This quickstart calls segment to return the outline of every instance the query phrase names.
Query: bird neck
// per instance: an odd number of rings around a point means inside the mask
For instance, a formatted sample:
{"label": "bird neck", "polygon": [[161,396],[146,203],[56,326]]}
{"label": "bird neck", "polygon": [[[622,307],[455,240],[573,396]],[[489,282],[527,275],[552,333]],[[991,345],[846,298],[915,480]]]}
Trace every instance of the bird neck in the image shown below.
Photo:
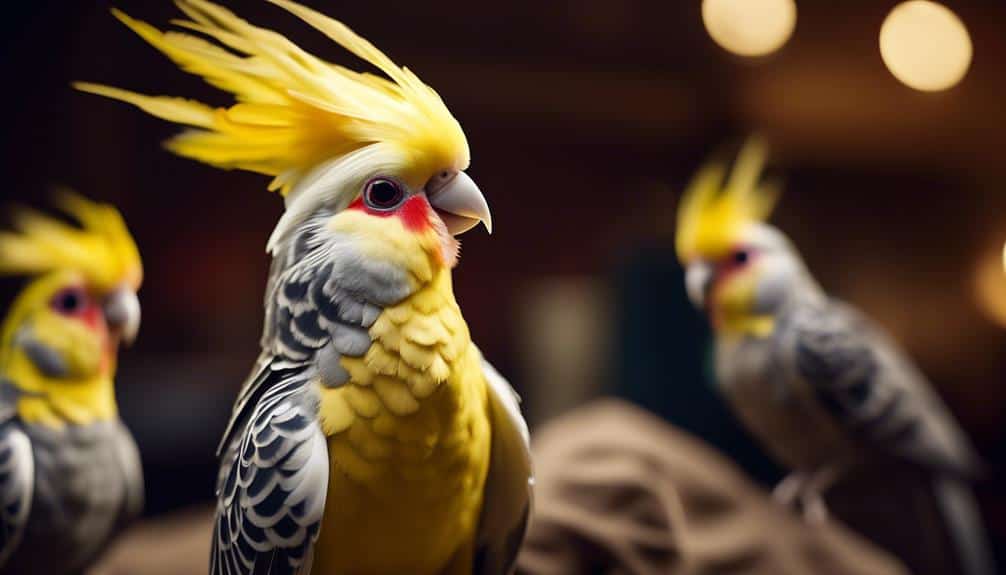
{"label": "bird neck", "polygon": [[338,389],[322,393],[321,418],[323,430],[330,436],[340,432],[352,419],[360,406],[370,404],[375,412],[366,407],[362,411],[372,418],[378,410],[390,417],[403,417],[416,414],[435,397],[445,400],[463,385],[460,375],[472,355],[470,334],[452,294],[450,269],[439,268],[427,282],[409,297],[395,305],[384,309],[369,330],[373,343],[363,357],[342,357],[341,363],[351,376],[348,384]]}
{"label": "bird neck", "polygon": [[716,329],[725,336],[765,338],[773,333],[775,326],[775,317],[768,314],[752,314],[721,311],[715,315],[714,321]]}
{"label": "bird neck", "polygon": [[826,300],[827,296],[816,281],[802,266],[794,272],[791,286],[775,301],[759,310],[754,303],[754,294],[750,294],[745,305],[725,305],[721,303],[714,305],[711,318],[716,330],[727,337],[741,337],[766,338],[772,335],[778,320],[794,308],[806,305],[817,305]]}
{"label": "bird neck", "polygon": [[85,425],[113,419],[118,415],[114,389],[113,370],[98,372],[84,377],[63,379],[44,377],[25,353],[14,353],[8,359],[3,375],[12,382],[15,389],[17,411],[20,419],[26,422],[60,428],[69,425]]}

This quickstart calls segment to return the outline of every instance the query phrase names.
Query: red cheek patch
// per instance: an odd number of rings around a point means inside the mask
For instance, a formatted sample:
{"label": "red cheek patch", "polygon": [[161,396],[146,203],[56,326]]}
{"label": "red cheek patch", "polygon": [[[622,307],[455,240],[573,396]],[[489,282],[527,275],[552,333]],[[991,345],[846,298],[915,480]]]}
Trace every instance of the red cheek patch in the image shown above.
{"label": "red cheek patch", "polygon": [[399,209],[399,215],[406,229],[416,232],[426,230],[429,226],[429,222],[430,206],[423,196],[413,196],[407,200]]}
{"label": "red cheek patch", "polygon": [[88,305],[85,309],[81,311],[79,316],[82,322],[90,328],[95,329],[99,327],[103,319],[102,316],[101,311],[97,305]]}
{"label": "red cheek patch", "polygon": [[407,199],[404,203],[394,210],[375,210],[366,205],[361,197],[357,197],[346,209],[363,211],[369,215],[380,217],[388,217],[395,216],[401,219],[405,228],[416,233],[428,229],[430,225],[429,219],[430,207],[425,198],[418,194]]}
{"label": "red cheek patch", "polygon": [[372,213],[372,210],[369,210],[364,203],[361,197],[357,197],[347,206],[346,210],[352,210],[361,211],[367,213]]}

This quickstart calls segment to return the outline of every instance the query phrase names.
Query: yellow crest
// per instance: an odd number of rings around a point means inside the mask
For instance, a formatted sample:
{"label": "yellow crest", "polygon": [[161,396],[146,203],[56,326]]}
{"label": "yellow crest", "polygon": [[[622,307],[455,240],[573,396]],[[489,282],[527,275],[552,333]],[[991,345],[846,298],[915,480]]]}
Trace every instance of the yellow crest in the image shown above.
{"label": "yellow crest", "polygon": [[148,96],[101,85],[77,83],[75,88],[130,103],[157,117],[193,128],[167,141],[167,147],[175,153],[222,168],[244,169],[275,177],[268,189],[279,190],[285,196],[313,167],[369,145],[390,146],[397,157],[405,159],[411,172],[427,179],[439,170],[464,170],[469,164],[469,150],[464,133],[437,93],[406,68],[398,66],[382,52],[340,22],[288,0],[267,0],[289,11],[385,74],[387,78],[354,71],[317,58],[276,32],[251,25],[224,8],[204,0],[176,0],[176,4],[190,19],[174,21],[178,27],[202,34],[205,38],[182,32],[164,32],[113,9],[113,15],[186,71],[203,77],[208,83],[235,96],[237,102],[228,108],[215,109],[199,102],[177,98]]}
{"label": "yellow crest", "polygon": [[767,155],[767,146],[761,138],[753,137],[747,141],[737,157],[732,173],[724,186],[726,168],[721,162],[710,162],[703,166],[693,178],[679,204],[676,237],[676,247],[679,259],[683,262],[699,257],[717,259],[726,255],[736,240],[739,230],[747,223],[764,221],[770,214],[779,194],[779,187],[774,183],[761,182],[761,174]]}
{"label": "yellow crest", "polygon": [[138,250],[119,212],[112,206],[93,202],[75,193],[64,191],[57,198],[59,207],[78,221],[82,227],[73,226],[30,209],[22,208],[15,213],[15,227],[20,233],[0,232],[0,275],[35,275],[67,269],[78,271],[92,284],[103,289],[109,289],[124,282],[135,288],[142,281],[142,267]]}

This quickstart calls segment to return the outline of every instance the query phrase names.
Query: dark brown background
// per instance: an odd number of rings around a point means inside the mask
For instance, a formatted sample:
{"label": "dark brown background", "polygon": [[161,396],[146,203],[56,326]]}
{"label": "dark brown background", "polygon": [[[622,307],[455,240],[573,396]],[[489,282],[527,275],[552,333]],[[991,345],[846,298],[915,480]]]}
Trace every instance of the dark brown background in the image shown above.
{"label": "dark brown background", "polygon": [[[476,341],[533,403],[535,379],[520,361],[526,337],[516,319],[530,289],[558,278],[582,277],[620,292],[619,271],[674,259],[669,249],[677,193],[705,154],[756,129],[769,137],[789,191],[776,214],[826,288],[864,308],[891,329],[917,359],[997,470],[1006,460],[1006,329],[981,314],[972,291],[977,259],[1006,242],[1006,201],[1002,164],[1006,93],[1002,62],[1006,59],[1006,3],[972,1],[948,2],[969,27],[976,52],[972,68],[961,85],[943,94],[920,94],[898,83],[884,68],[877,47],[878,26],[895,1],[801,2],[796,33],[779,54],[756,60],[734,58],[713,44],[702,27],[698,1],[600,0],[549,2],[522,0],[491,5],[448,0],[429,2],[313,2],[306,2],[344,20],[439,91],[467,131],[473,154],[472,174],[493,206],[496,233],[468,233],[455,287]],[[124,356],[120,389],[124,414],[144,446],[152,513],[209,496],[213,468],[212,449],[235,390],[257,352],[261,294],[268,263],[263,246],[281,210],[280,199],[265,192],[266,177],[219,171],[168,155],[159,146],[174,128],[122,105],[70,91],[70,80],[100,81],[151,93],[185,95],[224,105],[227,98],[184,74],[109,16],[107,2],[33,1],[6,6],[2,25],[5,120],[2,138],[4,197],[43,206],[49,184],[64,184],[121,206],[145,256],[144,323],[139,344]],[[228,3],[249,20],[281,29],[317,55],[356,66],[339,48],[277,8],[256,1]],[[1000,538],[1006,533],[1006,492],[999,473],[981,489],[986,516]],[[122,0],[116,6],[162,27],[178,13],[169,2]],[[630,334],[611,345],[612,365],[636,364]],[[640,314],[640,299],[615,296],[614,321]],[[616,393],[626,385],[615,368],[604,380]],[[667,382],[637,375],[637,384],[660,390]],[[678,294],[664,302],[687,314]]]}

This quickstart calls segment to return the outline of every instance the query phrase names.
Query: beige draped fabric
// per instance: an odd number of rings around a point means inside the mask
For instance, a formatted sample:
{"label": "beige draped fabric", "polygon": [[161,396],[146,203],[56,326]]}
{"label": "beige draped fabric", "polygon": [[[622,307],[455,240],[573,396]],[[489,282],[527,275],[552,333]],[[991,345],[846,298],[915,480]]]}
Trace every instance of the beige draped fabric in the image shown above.
{"label": "beige draped fabric", "polygon": [[834,521],[812,526],[772,501],[763,490],[749,481],[736,466],[702,442],[635,407],[607,399],[581,408],[539,429],[533,441],[536,469],[536,506],[531,531],[519,561],[519,573],[526,575],[600,574],[676,575],[681,574],[809,575],[900,575],[908,573],[896,560]]}

